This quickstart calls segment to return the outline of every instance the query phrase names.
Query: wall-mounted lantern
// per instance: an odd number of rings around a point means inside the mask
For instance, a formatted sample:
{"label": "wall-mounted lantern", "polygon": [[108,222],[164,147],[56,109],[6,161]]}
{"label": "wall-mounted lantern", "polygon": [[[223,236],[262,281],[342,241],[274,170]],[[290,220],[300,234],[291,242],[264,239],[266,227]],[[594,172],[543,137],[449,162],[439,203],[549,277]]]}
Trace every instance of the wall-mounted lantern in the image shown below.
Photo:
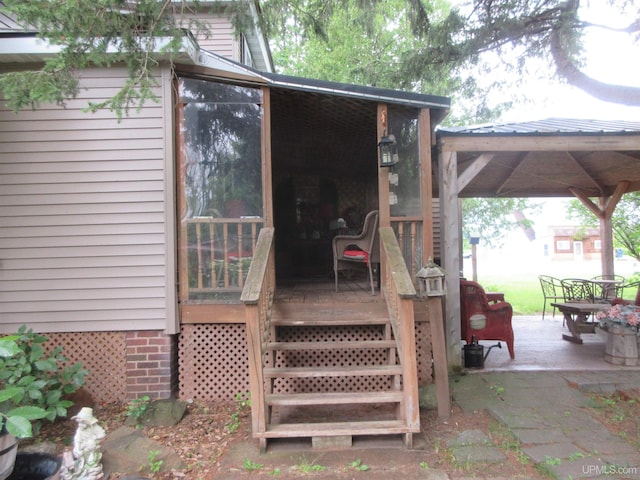
{"label": "wall-mounted lantern", "polygon": [[445,273],[443,269],[436,264],[429,258],[427,265],[421,269],[416,275],[419,285],[419,294],[421,297],[426,296],[445,296],[445,285],[444,281],[445,277]]}
{"label": "wall-mounted lantern", "polygon": [[380,156],[380,167],[390,167],[398,163],[399,159],[398,157],[397,144],[396,140],[393,134],[386,135],[385,133],[381,138],[378,144]]}

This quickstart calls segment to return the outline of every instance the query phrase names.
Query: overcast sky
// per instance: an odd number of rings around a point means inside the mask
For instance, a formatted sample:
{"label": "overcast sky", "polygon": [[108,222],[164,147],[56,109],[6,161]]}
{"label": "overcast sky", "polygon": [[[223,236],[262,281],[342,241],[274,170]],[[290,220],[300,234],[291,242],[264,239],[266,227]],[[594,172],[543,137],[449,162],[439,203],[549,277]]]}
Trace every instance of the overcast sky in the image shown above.
{"label": "overcast sky", "polygon": [[[525,78],[521,87],[529,90],[536,99],[535,103],[525,109],[517,107],[503,116],[504,121],[521,121],[553,117],[640,121],[640,107],[630,107],[600,101],[576,88],[558,84],[553,85],[546,81]],[[587,53],[587,64],[584,70],[587,74],[598,80],[609,83],[640,87],[640,45],[632,43],[630,35],[604,31],[600,29],[591,29],[584,39],[584,46]],[[615,11],[602,0],[593,0],[588,3],[588,10],[583,18],[588,21],[605,23],[612,26],[621,27],[628,23],[630,17],[614,15]]]}

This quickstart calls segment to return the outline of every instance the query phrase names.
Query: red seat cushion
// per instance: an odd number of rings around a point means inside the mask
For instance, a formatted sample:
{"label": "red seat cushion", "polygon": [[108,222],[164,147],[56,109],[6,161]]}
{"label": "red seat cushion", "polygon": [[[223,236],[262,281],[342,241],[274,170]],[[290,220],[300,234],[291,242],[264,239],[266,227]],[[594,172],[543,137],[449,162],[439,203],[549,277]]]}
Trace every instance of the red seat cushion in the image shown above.
{"label": "red seat cushion", "polygon": [[368,256],[369,256],[367,252],[360,250],[345,250],[343,254],[344,257],[347,258],[354,260],[360,260],[366,262],[364,263],[368,263]]}

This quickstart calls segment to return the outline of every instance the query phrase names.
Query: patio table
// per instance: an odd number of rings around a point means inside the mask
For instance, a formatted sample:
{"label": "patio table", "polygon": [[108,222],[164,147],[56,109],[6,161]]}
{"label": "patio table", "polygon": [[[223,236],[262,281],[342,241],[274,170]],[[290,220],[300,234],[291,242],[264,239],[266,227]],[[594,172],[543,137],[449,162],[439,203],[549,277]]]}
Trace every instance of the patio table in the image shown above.
{"label": "patio table", "polygon": [[592,279],[588,281],[600,287],[600,292],[602,292],[602,300],[611,300],[616,297],[616,291],[618,287],[622,285],[623,282],[619,280],[609,279]]}
{"label": "patio table", "polygon": [[609,309],[611,305],[604,303],[577,303],[568,302],[566,303],[552,303],[551,305],[557,308],[563,315],[567,326],[571,335],[563,334],[563,339],[576,343],[582,344],[583,342],[580,336],[583,333],[595,333],[595,328],[598,322],[587,320],[592,314]]}

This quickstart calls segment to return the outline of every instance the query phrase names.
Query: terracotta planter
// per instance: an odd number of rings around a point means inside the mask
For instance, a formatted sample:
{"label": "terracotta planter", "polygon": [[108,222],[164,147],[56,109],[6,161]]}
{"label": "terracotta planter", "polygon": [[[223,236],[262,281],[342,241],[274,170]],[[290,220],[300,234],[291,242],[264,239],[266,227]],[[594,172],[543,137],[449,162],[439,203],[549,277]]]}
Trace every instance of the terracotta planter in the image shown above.
{"label": "terracotta planter", "polygon": [[3,480],[9,477],[13,471],[17,452],[18,440],[12,435],[8,433],[3,429],[0,433],[0,480]]}
{"label": "terracotta planter", "polygon": [[630,366],[637,366],[639,363],[638,355],[639,347],[639,339],[635,332],[625,327],[615,325],[610,327],[606,331],[606,335],[605,354],[604,359],[609,363],[617,365]]}

